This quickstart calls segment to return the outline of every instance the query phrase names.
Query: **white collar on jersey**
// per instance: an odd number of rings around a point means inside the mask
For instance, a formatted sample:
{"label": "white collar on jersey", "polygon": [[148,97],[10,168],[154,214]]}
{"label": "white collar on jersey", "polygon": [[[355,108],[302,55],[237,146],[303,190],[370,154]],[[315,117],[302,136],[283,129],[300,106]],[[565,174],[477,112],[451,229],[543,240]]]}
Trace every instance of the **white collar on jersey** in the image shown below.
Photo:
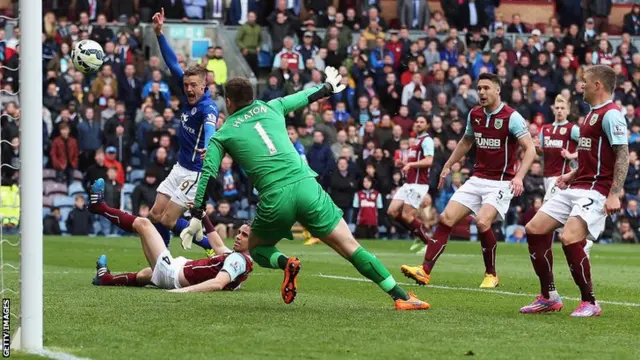
{"label": "white collar on jersey", "polygon": [[611,99],[603,103],[596,106],[592,106],[591,109],[591,110],[595,110],[603,107],[609,104],[610,103],[614,102]]}
{"label": "white collar on jersey", "polygon": [[560,126],[564,125],[568,123],[568,120],[565,119],[564,121],[560,122],[555,122],[555,121],[551,124],[554,126]]}
{"label": "white collar on jersey", "polygon": [[493,112],[489,113],[486,112],[486,109],[483,109],[484,113],[489,116],[494,115],[501,111],[503,109],[504,105],[504,104],[502,101],[499,106]]}
{"label": "white collar on jersey", "polygon": [[416,137],[418,139],[425,137],[429,135],[428,131],[425,131],[423,134]]}

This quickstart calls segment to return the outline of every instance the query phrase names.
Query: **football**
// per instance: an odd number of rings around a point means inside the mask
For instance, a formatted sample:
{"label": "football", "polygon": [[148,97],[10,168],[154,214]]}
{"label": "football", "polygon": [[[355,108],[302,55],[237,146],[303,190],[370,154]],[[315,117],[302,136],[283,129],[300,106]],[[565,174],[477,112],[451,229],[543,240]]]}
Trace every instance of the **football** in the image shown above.
{"label": "football", "polygon": [[104,52],[100,44],[92,40],[82,40],[77,42],[72,51],[71,57],[75,68],[83,73],[92,73],[98,71],[103,64]]}

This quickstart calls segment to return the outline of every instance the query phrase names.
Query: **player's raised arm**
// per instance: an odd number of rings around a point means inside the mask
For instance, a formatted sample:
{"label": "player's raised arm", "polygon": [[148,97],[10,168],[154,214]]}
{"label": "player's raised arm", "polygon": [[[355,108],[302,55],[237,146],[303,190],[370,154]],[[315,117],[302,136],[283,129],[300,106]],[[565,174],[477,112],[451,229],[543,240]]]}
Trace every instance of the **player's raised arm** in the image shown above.
{"label": "player's raised arm", "polygon": [[344,90],[346,86],[344,84],[340,84],[342,77],[335,68],[329,66],[325,70],[326,79],[325,84],[310,88],[282,98],[278,98],[270,101],[267,103],[274,108],[281,110],[284,115],[297,110],[306,106],[309,104]]}
{"label": "player's raised arm", "polygon": [[536,151],[531,137],[528,131],[524,118],[517,112],[512,112],[509,122],[509,132],[516,137],[524,152],[523,158],[519,169],[515,176],[511,181],[511,186],[514,196],[520,196],[523,191],[523,180],[530,168],[536,156]]}
{"label": "player's raised arm", "polygon": [[619,196],[623,189],[624,183],[626,179],[629,163],[628,159],[629,155],[627,133],[627,124],[621,112],[617,110],[609,110],[604,116],[602,123],[603,129],[612,147],[615,154],[615,161],[613,175],[613,181],[605,205],[605,211],[608,215],[616,213],[620,208],[620,200]]}
{"label": "player's raised arm", "polygon": [[164,60],[170,70],[172,75],[177,78],[180,83],[184,82],[183,81],[184,73],[178,63],[176,55],[171,48],[167,40],[163,34],[163,28],[165,17],[164,12],[164,8],[161,8],[161,11],[155,14],[152,19],[153,21],[153,28],[156,34],[161,52]]}
{"label": "player's raised arm", "polygon": [[213,178],[215,179],[219,170],[220,164],[225,152],[223,145],[218,136],[219,132],[210,139],[206,154],[201,171],[201,176],[199,180],[194,204],[196,208],[204,209],[206,200],[205,198],[206,194],[206,190],[209,179]]}
{"label": "player's raised arm", "polygon": [[464,136],[462,138],[458,143],[456,147],[443,167],[441,173],[438,188],[443,189],[444,181],[450,172],[451,166],[456,163],[469,151],[472,146],[474,142],[474,136],[473,131],[470,120],[471,112],[469,112],[467,119],[467,123]]}

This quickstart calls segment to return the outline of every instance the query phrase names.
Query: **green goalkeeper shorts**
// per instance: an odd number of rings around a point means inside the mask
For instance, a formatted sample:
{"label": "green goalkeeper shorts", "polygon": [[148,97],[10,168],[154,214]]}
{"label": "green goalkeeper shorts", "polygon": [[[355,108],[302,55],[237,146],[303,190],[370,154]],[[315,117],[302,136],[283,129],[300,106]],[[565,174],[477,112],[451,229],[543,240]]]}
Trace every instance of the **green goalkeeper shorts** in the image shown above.
{"label": "green goalkeeper shorts", "polygon": [[342,210],[337,207],[329,196],[322,188],[314,178],[308,178],[261,194],[255,218],[251,226],[251,230],[261,240],[261,244],[274,244],[284,238],[292,240],[293,236],[290,230],[297,220],[314,236],[322,238],[330,234],[336,227],[343,215]]}

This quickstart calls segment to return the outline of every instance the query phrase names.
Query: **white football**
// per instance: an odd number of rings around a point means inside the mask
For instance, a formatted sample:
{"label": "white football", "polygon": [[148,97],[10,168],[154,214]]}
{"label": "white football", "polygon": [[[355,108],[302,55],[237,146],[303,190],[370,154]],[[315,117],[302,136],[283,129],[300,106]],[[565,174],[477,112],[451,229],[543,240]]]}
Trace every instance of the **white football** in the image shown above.
{"label": "white football", "polygon": [[92,73],[98,71],[103,64],[104,52],[100,44],[92,40],[82,40],[77,42],[72,51],[71,57],[75,68],[83,73]]}

